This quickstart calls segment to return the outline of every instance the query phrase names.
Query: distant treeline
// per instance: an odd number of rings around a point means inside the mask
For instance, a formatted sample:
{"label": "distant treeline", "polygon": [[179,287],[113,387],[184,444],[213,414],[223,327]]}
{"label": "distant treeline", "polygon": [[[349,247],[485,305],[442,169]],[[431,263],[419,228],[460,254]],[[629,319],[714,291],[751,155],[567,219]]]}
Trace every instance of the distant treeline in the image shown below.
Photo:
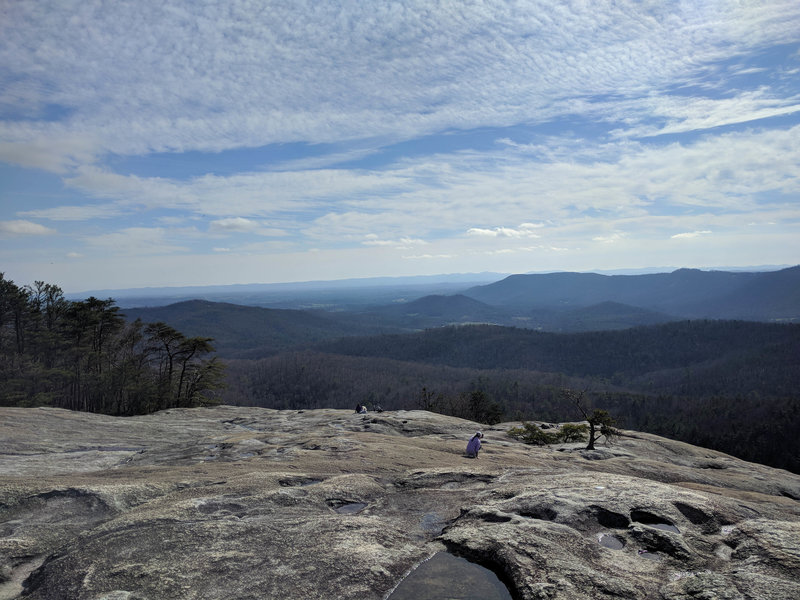
{"label": "distant treeline", "polygon": [[0,273],[0,404],[7,406],[48,406],[118,415],[142,414],[173,407],[189,407],[218,402],[216,392],[221,386],[223,374],[222,365],[214,358],[205,358],[213,350],[210,338],[197,337],[189,338],[164,323],[145,324],[140,321],[126,322],[112,299],[102,300],[92,297],[84,301],[67,301],[59,287],[38,280],[33,286],[19,287]]}

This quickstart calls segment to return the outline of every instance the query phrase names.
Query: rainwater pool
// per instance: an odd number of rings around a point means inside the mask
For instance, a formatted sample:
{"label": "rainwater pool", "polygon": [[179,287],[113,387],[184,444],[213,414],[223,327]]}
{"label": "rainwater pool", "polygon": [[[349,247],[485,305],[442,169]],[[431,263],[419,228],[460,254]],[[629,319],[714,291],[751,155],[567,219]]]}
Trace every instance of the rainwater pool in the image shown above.
{"label": "rainwater pool", "polygon": [[494,573],[488,569],[447,552],[438,552],[409,573],[389,596],[387,600],[512,600],[509,591]]}

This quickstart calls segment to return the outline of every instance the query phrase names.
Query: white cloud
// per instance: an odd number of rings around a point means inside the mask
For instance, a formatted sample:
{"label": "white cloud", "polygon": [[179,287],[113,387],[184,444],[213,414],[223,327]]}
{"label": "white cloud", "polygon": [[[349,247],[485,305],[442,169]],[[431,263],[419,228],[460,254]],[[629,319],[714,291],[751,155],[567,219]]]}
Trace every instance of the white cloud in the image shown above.
{"label": "white cloud", "polygon": [[265,165],[265,168],[278,171],[301,171],[325,168],[341,163],[357,161],[378,152],[378,147],[369,147],[365,148],[356,148],[346,152],[326,154],[315,156],[281,161],[275,165]]}
{"label": "white cloud", "polygon": [[[347,194],[356,202],[364,195],[378,195],[406,183],[401,174],[368,172],[355,170],[317,170],[297,172],[247,172],[229,176],[207,175],[184,180],[116,174],[96,167],[84,167],[76,176],[65,179],[67,185],[94,197],[111,200],[120,211],[123,206],[126,210],[157,209],[188,210],[198,214],[218,217],[222,227],[235,223],[230,216],[232,211],[261,217],[279,215],[286,212],[298,213],[314,209],[330,199]],[[55,211],[38,211],[43,216],[59,213]]]}
{"label": "white cloud", "polygon": [[10,221],[0,221],[0,233],[11,236],[50,235],[56,233],[55,230],[27,220],[14,220]]}
{"label": "white cloud", "polygon": [[694,238],[702,236],[711,234],[712,232],[708,230],[699,231],[687,232],[676,234],[671,236],[671,239],[681,239]]}
{"label": "white cloud", "polygon": [[234,218],[229,218],[212,221],[209,226],[209,231],[240,232],[251,232],[259,228],[259,224],[252,220],[240,217],[232,217]]}
{"label": "white cloud", "polygon": [[541,237],[534,231],[544,226],[543,224],[523,223],[518,228],[500,227],[496,227],[491,229],[477,228],[471,228],[467,230],[467,234],[476,236],[489,237],[527,238],[534,238]]}
{"label": "white cloud", "polygon": [[592,240],[598,242],[606,244],[610,244],[618,242],[626,237],[625,234],[619,233],[613,233],[608,235],[598,236],[593,237]]}
{"label": "white cloud", "polygon": [[284,229],[265,226],[262,222],[241,217],[231,217],[212,221],[209,225],[209,233],[216,235],[243,234],[252,234],[267,237],[284,237],[291,234]]}
{"label": "white cloud", "polygon": [[429,243],[422,239],[406,237],[394,240],[380,239],[376,234],[368,234],[362,242],[363,245],[368,246],[377,246],[392,247],[398,249],[405,250],[417,246],[425,245]]}
{"label": "white cloud", "polygon": [[379,210],[371,206],[364,207],[360,206],[353,207],[346,199],[328,204],[328,212],[315,219],[302,229],[302,234],[308,238],[316,241],[336,244],[346,242],[376,246],[382,245],[411,244],[418,244],[422,242],[422,238],[413,238],[403,233],[416,230],[422,233],[430,231],[429,224],[423,222],[427,216],[414,211],[423,207],[405,203],[402,198],[389,198],[383,199]]}
{"label": "white cloud", "polygon": [[0,161],[31,168],[35,168],[58,173],[64,173],[77,166],[94,162],[101,148],[93,136],[63,132],[59,126],[53,126],[49,132],[44,125],[27,125],[22,123],[14,125],[0,121]]}
{"label": "white cloud", "polygon": [[418,260],[451,259],[458,257],[452,254],[420,254],[418,255],[404,255],[402,259],[413,260]]}

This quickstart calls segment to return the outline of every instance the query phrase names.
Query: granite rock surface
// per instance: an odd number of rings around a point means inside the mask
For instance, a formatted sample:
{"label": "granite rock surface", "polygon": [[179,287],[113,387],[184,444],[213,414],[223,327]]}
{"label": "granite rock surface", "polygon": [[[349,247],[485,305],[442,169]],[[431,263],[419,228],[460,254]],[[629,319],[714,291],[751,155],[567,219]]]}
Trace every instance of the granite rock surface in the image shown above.
{"label": "granite rock surface", "polygon": [[[518,599],[710,599],[794,600],[800,597],[800,476],[652,435],[629,431],[615,443],[587,452],[580,443],[531,448],[505,435],[513,423],[489,427],[420,410],[362,414],[339,410],[280,411],[225,406],[206,409],[177,409],[135,418],[119,418],[53,409],[0,408],[0,598],[118,600],[317,598],[384,599],[419,562],[444,549],[492,569]],[[478,460],[464,457],[465,444],[476,428],[485,431],[484,446]]]}

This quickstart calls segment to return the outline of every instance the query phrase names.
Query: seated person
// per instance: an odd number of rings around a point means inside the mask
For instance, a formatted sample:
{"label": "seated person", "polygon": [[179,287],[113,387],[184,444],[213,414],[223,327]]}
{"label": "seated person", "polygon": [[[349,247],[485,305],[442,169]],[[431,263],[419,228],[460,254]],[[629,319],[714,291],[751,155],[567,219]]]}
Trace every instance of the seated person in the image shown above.
{"label": "seated person", "polygon": [[478,454],[481,448],[481,439],[483,436],[482,432],[478,431],[469,441],[467,445],[466,452],[467,456],[471,458],[478,458]]}

